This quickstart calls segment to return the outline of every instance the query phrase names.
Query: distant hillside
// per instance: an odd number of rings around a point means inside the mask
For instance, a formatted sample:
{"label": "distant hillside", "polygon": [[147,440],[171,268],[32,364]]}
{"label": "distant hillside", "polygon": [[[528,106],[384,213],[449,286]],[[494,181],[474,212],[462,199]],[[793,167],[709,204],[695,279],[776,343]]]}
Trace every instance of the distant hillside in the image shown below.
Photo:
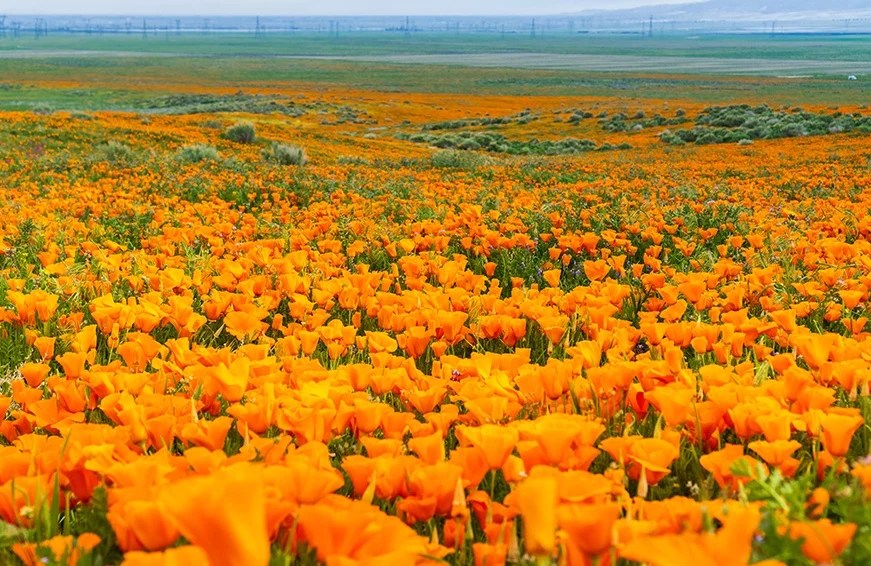
{"label": "distant hillside", "polygon": [[842,20],[871,18],[871,0],[830,0],[823,2],[816,0],[708,0],[710,1],[681,4],[652,5],[620,10],[600,10],[583,12],[590,15],[632,18],[651,17],[662,19],[683,21],[692,20],[717,20],[750,21],[779,19],[780,20]]}

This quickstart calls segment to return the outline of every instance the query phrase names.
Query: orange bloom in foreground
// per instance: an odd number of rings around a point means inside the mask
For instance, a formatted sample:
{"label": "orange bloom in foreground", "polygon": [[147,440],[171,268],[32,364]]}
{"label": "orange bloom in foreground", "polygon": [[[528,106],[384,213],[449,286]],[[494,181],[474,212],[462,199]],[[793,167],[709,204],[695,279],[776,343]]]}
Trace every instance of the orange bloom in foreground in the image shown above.
{"label": "orange bloom in foreground", "polygon": [[790,524],[789,535],[794,539],[803,539],[802,546],[802,552],[810,559],[819,564],[826,564],[830,563],[845,550],[851,541],[857,529],[857,525],[851,523],[839,524],[833,524],[828,518],[812,522],[795,522]]}
{"label": "orange bloom in foreground", "polygon": [[64,563],[70,565],[76,565],[82,556],[90,551],[100,543],[100,537],[92,533],[85,533],[75,539],[71,536],[56,536],[50,539],[37,543],[17,543],[12,545],[13,553],[27,566],[41,566],[46,563],[42,558],[48,550],[48,555],[54,558],[56,564]]}
{"label": "orange bloom in foreground", "polygon": [[348,500],[340,497],[329,497],[319,504],[303,507],[299,514],[299,524],[301,536],[306,543],[317,551],[318,559],[329,564],[351,564],[356,562],[374,564],[416,564],[430,562],[425,556],[442,556],[448,549],[431,544],[396,517],[385,514],[378,509],[364,502]]}
{"label": "orange bloom in foreground", "polygon": [[726,524],[715,534],[707,533],[701,534],[689,533],[642,537],[635,539],[620,549],[619,553],[622,558],[638,561],[654,566],[745,566],[750,561],[752,539],[760,520],[760,511],[752,507],[733,509],[726,519]]}
{"label": "orange bloom in foreground", "polygon": [[512,505],[520,510],[523,520],[523,540],[527,554],[535,556],[542,556],[549,557],[553,555],[556,544],[556,534],[557,520],[556,509],[558,501],[558,486],[556,478],[550,477],[537,477],[527,479],[516,487],[509,497]]}
{"label": "orange bloom in foreground", "polygon": [[210,566],[208,557],[202,549],[196,546],[183,546],[176,548],[168,549],[164,552],[147,553],[138,551],[125,554],[124,560],[120,566]]}
{"label": "orange bloom in foreground", "polygon": [[242,564],[255,566],[268,564],[270,556],[270,544],[267,531],[266,506],[263,481],[253,472],[257,469],[248,465],[239,465],[222,469],[213,475],[189,478],[172,485],[161,494],[160,503],[166,513],[167,519],[173,522],[185,538],[205,551],[212,566],[232,566]]}
{"label": "orange bloom in foreground", "polygon": [[[575,553],[580,553],[586,557],[596,557],[607,551],[612,546],[612,532],[614,524],[621,515],[620,506],[614,503],[595,505],[583,505],[577,504],[561,505],[557,511],[557,518],[560,528],[569,535],[568,545],[570,556]],[[573,564],[584,562],[578,558],[568,560]]]}

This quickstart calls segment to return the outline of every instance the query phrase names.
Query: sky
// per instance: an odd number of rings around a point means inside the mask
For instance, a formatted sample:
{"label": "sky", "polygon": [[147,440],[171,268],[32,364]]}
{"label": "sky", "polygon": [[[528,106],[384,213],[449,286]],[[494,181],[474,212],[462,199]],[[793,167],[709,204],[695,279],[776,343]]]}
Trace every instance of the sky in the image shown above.
{"label": "sky", "polygon": [[405,1],[373,0],[196,0],[190,1],[168,0],[36,0],[25,2],[14,0],[0,0],[0,13],[14,14],[147,15],[260,15],[264,16],[345,15],[539,15],[578,12],[591,9],[618,9],[644,5],[686,3],[694,0],[523,0],[410,0]]}

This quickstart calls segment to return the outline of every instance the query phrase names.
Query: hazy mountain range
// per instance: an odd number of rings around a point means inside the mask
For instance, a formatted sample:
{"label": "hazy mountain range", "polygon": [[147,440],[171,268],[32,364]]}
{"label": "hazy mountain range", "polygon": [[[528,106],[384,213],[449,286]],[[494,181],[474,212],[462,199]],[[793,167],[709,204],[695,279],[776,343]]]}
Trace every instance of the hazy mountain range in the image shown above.
{"label": "hazy mountain range", "polygon": [[623,18],[637,18],[652,17],[659,20],[685,21],[692,20],[746,21],[777,20],[834,20],[867,19],[871,18],[871,0],[828,0],[824,2],[817,0],[708,0],[710,1],[679,4],[664,4],[644,6],[636,8],[615,10],[590,10],[582,12],[582,14]]}

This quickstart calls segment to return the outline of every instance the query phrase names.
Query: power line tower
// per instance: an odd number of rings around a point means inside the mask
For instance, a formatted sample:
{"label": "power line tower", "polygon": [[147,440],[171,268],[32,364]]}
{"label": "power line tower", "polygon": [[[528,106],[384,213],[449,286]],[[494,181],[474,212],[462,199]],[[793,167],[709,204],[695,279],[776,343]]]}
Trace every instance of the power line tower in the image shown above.
{"label": "power line tower", "polygon": [[261,38],[262,34],[260,20],[259,16],[257,16],[255,20],[255,38]]}
{"label": "power line tower", "polygon": [[0,15],[0,37],[1,37],[5,38],[6,34],[6,29],[5,22],[6,16],[4,15]]}
{"label": "power line tower", "polygon": [[536,21],[534,17],[531,22],[531,27],[530,36],[535,38],[536,34]]}
{"label": "power line tower", "polygon": [[148,32],[147,31],[147,27],[146,20],[147,19],[143,18],[142,23],[142,37],[143,39],[147,39]]}
{"label": "power line tower", "polygon": [[175,25],[176,33],[177,36],[181,35],[181,20],[177,18],[175,21]]}

